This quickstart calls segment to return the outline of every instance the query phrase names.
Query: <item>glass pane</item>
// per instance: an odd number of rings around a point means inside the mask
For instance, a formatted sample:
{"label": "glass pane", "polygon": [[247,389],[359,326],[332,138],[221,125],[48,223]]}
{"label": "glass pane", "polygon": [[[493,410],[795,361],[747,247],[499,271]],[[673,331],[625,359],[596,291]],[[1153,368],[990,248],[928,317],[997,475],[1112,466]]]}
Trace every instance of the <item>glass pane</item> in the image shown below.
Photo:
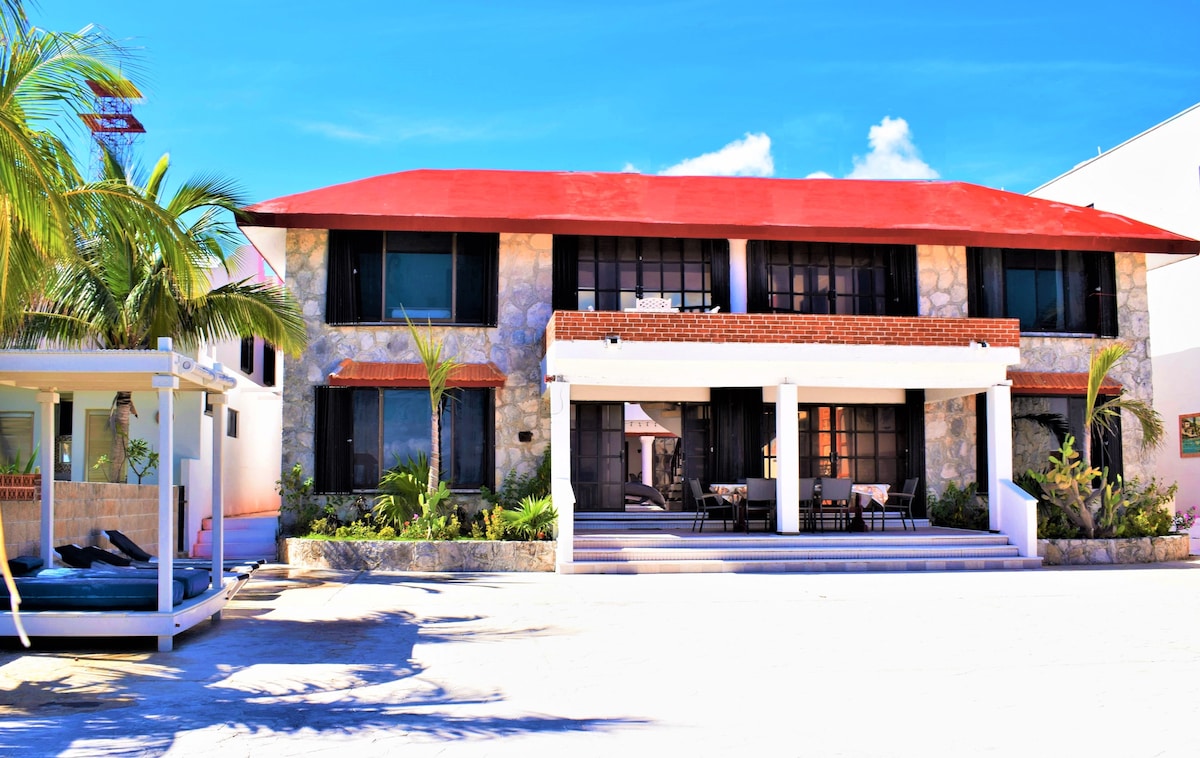
{"label": "glass pane", "polygon": [[395,464],[395,460],[379,461],[379,391],[375,389],[353,390],[352,401],[353,423],[353,453],[352,486],[357,489],[374,489],[378,484],[380,477],[380,463],[389,468]]}
{"label": "glass pane", "polygon": [[882,457],[895,457],[899,451],[897,436],[888,434],[882,434],[877,438],[878,448],[878,455]]}
{"label": "glass pane", "polygon": [[431,448],[429,395],[426,389],[405,389],[401,390],[384,390],[382,419],[383,447],[381,458],[390,467],[398,459],[403,462],[423,452],[428,456]]}
{"label": "glass pane", "polygon": [[452,256],[445,254],[415,253],[389,253],[387,257],[387,283],[385,299],[385,318],[402,319],[406,316],[413,319],[450,319],[452,312]]}
{"label": "glass pane", "polygon": [[855,454],[861,456],[873,456],[875,453],[875,439],[874,434],[857,434],[855,437],[855,446],[856,444]]}
{"label": "glass pane", "polygon": [[15,464],[22,466],[33,456],[33,412],[0,412],[0,465],[8,465]]}
{"label": "glass pane", "polygon": [[487,412],[489,390],[457,390],[455,400],[448,404],[443,416],[443,452],[449,451],[449,461],[444,465],[442,478],[457,486],[477,486],[485,482],[485,472],[487,427],[490,422]]}

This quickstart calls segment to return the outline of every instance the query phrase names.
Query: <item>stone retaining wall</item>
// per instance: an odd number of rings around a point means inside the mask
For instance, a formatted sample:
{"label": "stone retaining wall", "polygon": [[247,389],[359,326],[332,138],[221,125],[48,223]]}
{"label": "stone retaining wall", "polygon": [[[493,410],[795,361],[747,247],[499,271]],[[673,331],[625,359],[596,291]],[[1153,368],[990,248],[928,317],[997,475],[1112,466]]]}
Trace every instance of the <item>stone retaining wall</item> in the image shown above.
{"label": "stone retaining wall", "polygon": [[1190,552],[1190,540],[1187,533],[1160,537],[1105,539],[1038,539],[1038,556],[1044,557],[1043,565],[1092,565],[1146,563],[1186,560]]}
{"label": "stone retaining wall", "polygon": [[532,571],[551,572],[555,571],[556,541],[491,541],[469,540],[442,541],[336,541],[289,538],[284,541],[282,556],[284,562],[294,567],[367,571],[490,572]]}

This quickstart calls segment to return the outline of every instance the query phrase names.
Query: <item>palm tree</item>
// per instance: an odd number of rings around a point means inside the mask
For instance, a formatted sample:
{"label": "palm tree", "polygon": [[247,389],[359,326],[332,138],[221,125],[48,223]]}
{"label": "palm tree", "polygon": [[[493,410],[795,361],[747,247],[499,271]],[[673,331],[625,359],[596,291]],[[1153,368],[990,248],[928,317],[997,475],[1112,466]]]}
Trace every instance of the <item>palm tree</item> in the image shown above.
{"label": "palm tree", "polygon": [[1123,411],[1129,413],[1139,424],[1142,434],[1141,446],[1143,450],[1151,449],[1161,444],[1164,433],[1162,416],[1147,403],[1138,399],[1125,397],[1123,391],[1097,405],[1101,388],[1108,374],[1117,363],[1131,351],[1130,345],[1122,342],[1115,342],[1098,349],[1093,349],[1089,362],[1088,380],[1084,412],[1081,457],[1084,462],[1091,462],[1092,434],[1094,430],[1116,431],[1116,425]]}
{"label": "palm tree", "polygon": [[108,37],[89,27],[77,33],[50,32],[30,27],[21,0],[0,0],[0,335],[14,332],[33,292],[39,290],[47,264],[74,255],[76,230],[79,220],[104,214],[143,226],[150,237],[166,240],[176,233],[155,208],[148,207],[126,189],[83,180],[59,135],[69,125],[79,128],[75,115],[92,109],[90,81],[98,82],[114,93],[134,93],[133,86],[120,72],[130,68],[129,56]]}
{"label": "palm tree", "polygon": [[[245,202],[231,182],[208,175],[189,180],[165,200],[163,190],[170,157],[164,154],[141,186],[136,185],[125,168],[106,152],[103,163],[104,183],[131,191],[172,220],[176,233],[172,239],[146,233],[143,227],[100,214],[78,228],[77,256],[57,264],[42,294],[27,313],[17,343],[29,348],[43,340],[69,347],[95,347],[105,349],[153,349],[159,337],[172,337],[183,349],[195,349],[202,343],[246,337],[258,337],[295,356],[306,346],[306,328],[298,305],[283,287],[244,280],[209,289],[208,269],[219,265],[230,268],[223,248],[236,240],[237,230],[231,222]],[[130,414],[136,415],[131,392],[121,391],[114,398],[112,420],[114,439],[110,460],[116,481],[123,478]]]}
{"label": "palm tree", "polygon": [[439,489],[441,458],[441,414],[451,372],[458,366],[456,358],[442,356],[443,344],[432,337],[432,324],[427,324],[427,333],[423,336],[406,316],[406,322],[427,375],[429,390],[431,417],[431,452],[429,458],[429,470],[427,484],[427,492],[431,495]]}

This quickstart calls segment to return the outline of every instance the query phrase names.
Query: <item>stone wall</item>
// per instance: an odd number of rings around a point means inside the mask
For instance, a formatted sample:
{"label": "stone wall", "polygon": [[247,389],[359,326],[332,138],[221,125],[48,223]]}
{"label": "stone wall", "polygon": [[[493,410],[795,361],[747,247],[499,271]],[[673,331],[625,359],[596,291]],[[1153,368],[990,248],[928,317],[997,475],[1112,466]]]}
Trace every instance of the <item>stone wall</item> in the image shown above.
{"label": "stone wall", "polygon": [[[961,486],[977,479],[975,398],[971,396],[927,404],[925,412],[926,458],[925,484],[928,492],[942,494],[948,481]],[[965,319],[968,315],[968,288],[966,250],[964,246],[918,245],[917,250],[918,290],[918,312],[920,316]]]}
{"label": "stone wall", "polygon": [[551,572],[555,571],[556,541],[490,541],[468,540],[440,541],[333,541],[292,538],[284,541],[284,562],[293,567],[365,571],[486,572],[538,571]]}
{"label": "stone wall", "polygon": [[[499,249],[498,323],[497,327],[433,326],[432,337],[444,345],[444,353],[463,363],[492,363],[508,377],[504,386],[495,390],[495,486],[499,486],[510,469],[526,474],[535,468],[549,439],[549,417],[541,396],[542,341],[552,312],[552,239],[550,235],[501,234]],[[308,325],[309,348],[298,358],[285,358],[282,464],[286,469],[298,461],[308,475],[314,471],[314,386],[326,384],[328,375],[344,360],[416,362],[420,360],[405,325],[334,326],[325,323],[328,233],[323,230],[287,230],[287,285],[300,303]],[[519,442],[518,433],[524,431],[532,432],[531,442]],[[470,506],[470,493],[462,493]]]}
{"label": "stone wall", "polygon": [[1112,539],[1042,539],[1037,541],[1038,555],[1042,557],[1044,565],[1097,565],[1143,563],[1185,560],[1189,558],[1190,539],[1187,534],[1156,537]]}
{"label": "stone wall", "polygon": [[[65,544],[90,545],[111,549],[110,544],[103,532],[108,529],[119,530],[150,553],[157,553],[158,539],[158,485],[146,485],[74,482],[55,482],[55,524],[53,546]],[[41,500],[0,502],[5,538],[5,548],[9,557],[24,555],[42,556],[40,546]]]}
{"label": "stone wall", "polygon": [[[1126,396],[1152,402],[1153,395],[1152,368],[1149,353],[1149,316],[1146,283],[1145,255],[1139,254],[1118,254],[1116,258],[1119,341],[1129,344],[1132,349],[1109,376],[1123,385]],[[1092,349],[1113,343],[1111,339],[1036,337],[1021,337],[1021,371],[1087,372]],[[1125,479],[1140,478],[1147,481],[1154,472],[1155,450],[1141,451],[1141,429],[1127,417],[1122,428]]]}

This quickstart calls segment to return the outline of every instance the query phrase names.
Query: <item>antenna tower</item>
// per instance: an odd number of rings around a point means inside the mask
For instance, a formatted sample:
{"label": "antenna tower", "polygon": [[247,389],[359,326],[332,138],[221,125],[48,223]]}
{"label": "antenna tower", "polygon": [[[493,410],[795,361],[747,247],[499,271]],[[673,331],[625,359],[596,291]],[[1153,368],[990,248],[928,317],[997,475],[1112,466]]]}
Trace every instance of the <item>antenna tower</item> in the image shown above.
{"label": "antenna tower", "polygon": [[130,83],[124,82],[128,89],[127,94],[119,94],[100,82],[88,80],[87,84],[94,94],[94,112],[79,115],[91,133],[93,139],[92,152],[92,170],[94,176],[100,176],[102,169],[102,148],[106,148],[122,165],[126,165],[134,142],[139,135],[145,133],[145,128],[132,111],[132,101],[142,99],[141,93]]}

